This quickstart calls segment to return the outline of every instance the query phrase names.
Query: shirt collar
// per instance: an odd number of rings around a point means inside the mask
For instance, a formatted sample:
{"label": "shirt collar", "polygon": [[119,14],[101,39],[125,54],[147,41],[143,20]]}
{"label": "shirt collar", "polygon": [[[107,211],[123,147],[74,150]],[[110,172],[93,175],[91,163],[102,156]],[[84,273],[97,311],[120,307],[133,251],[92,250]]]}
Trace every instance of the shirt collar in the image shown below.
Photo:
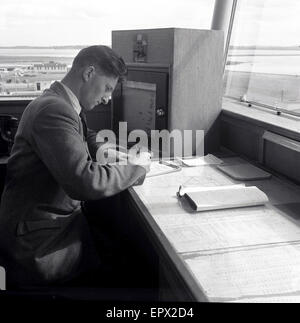
{"label": "shirt collar", "polygon": [[75,94],[74,94],[70,88],[61,82],[60,82],[61,84],[64,88],[67,93],[70,100],[72,104],[72,105],[77,113],[79,115],[81,111],[81,107],[78,99]]}

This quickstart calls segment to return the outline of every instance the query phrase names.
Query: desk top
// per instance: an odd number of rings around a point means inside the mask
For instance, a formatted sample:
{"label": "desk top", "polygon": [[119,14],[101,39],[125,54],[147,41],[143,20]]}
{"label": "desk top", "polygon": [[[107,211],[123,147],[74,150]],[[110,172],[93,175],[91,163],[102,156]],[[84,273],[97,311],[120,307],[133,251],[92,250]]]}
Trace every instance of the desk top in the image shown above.
{"label": "desk top", "polygon": [[[143,215],[156,236],[189,287],[194,298],[199,301],[238,302],[266,302],[277,301],[300,302],[300,187],[273,176],[269,179],[247,182],[243,182],[248,186],[256,186],[267,194],[270,202],[263,206],[241,208],[193,213],[186,204],[177,198],[176,194],[180,184],[207,186],[215,186],[236,184],[242,182],[234,180],[223,173],[214,166],[201,166],[199,167],[183,167],[182,171],[155,177],[146,178],[144,184],[130,189],[131,195],[142,210]],[[222,158],[225,164],[237,164],[247,162],[239,158]]]}

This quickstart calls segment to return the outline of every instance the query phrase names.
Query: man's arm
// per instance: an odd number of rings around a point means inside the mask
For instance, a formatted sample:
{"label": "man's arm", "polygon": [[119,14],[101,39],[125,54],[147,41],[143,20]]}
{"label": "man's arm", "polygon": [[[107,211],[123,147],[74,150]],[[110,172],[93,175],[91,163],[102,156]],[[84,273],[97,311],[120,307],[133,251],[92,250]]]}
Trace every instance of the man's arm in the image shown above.
{"label": "man's arm", "polygon": [[70,111],[68,107],[61,104],[50,104],[38,113],[34,121],[32,132],[32,143],[35,150],[38,155],[45,164],[53,176],[71,198],[78,200],[87,200],[98,199],[113,195],[131,186],[141,178],[145,176],[146,171],[143,167],[136,165],[101,165],[96,162],[88,160],[88,156],[83,139],[79,133],[79,126],[78,121]]}
{"label": "man's arm", "polygon": [[90,154],[93,160],[96,160],[96,156],[98,149],[105,143],[96,142],[97,133],[94,130],[87,128],[87,132],[86,141],[87,141]]}
{"label": "man's arm", "polygon": [[[81,111],[80,116],[83,126],[86,130],[86,138],[85,138],[87,142],[89,150],[89,152],[91,156],[94,161],[97,161],[97,154],[98,150],[102,148],[102,155],[107,148],[107,145],[105,141],[104,140],[101,142],[97,141],[97,132],[93,130],[88,128],[87,120],[86,115],[83,111]],[[116,145],[114,148],[116,149]],[[110,147],[112,147],[111,144]]]}

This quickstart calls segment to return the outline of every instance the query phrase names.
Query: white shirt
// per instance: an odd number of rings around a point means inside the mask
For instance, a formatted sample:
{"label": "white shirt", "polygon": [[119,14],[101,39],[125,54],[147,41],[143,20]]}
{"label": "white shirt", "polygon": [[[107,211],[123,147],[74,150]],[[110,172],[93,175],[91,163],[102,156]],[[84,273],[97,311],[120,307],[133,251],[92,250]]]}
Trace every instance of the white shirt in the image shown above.
{"label": "white shirt", "polygon": [[81,111],[81,107],[78,99],[75,94],[74,94],[70,88],[61,82],[60,83],[64,88],[67,93],[70,100],[72,104],[72,105],[77,113],[79,115]]}

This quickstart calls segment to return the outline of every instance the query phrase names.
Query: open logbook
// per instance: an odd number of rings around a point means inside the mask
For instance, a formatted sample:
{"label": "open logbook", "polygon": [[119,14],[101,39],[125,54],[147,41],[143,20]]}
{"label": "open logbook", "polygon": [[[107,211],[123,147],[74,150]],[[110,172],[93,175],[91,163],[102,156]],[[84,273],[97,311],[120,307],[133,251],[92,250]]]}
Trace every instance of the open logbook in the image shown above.
{"label": "open logbook", "polygon": [[265,204],[268,200],[267,195],[255,186],[246,187],[246,186],[238,184],[239,185],[234,185],[214,187],[189,187],[181,186],[179,187],[178,196],[185,197],[188,202],[194,211],[203,211],[223,209],[241,207],[256,206]]}

